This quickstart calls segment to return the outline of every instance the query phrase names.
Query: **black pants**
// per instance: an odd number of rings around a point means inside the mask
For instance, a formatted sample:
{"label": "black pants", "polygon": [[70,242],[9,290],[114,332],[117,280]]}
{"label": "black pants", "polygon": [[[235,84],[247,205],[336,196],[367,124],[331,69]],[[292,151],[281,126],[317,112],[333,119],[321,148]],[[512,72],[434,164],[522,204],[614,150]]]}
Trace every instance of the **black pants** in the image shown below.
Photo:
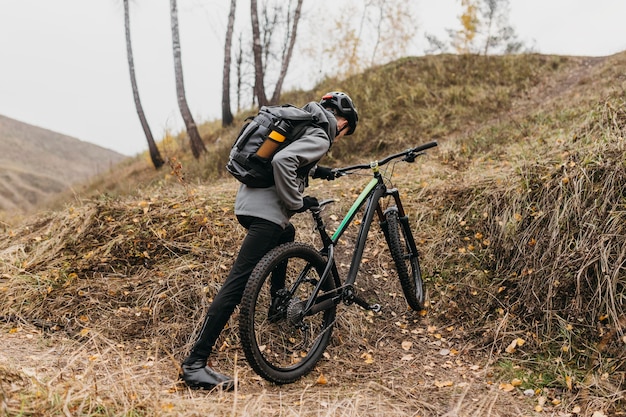
{"label": "black pants", "polygon": [[294,241],[295,235],[295,228],[291,223],[284,229],[280,226],[272,222],[252,216],[238,216],[238,220],[248,231],[243,241],[238,255],[228,276],[209,307],[202,328],[189,356],[184,362],[190,363],[200,359],[208,358],[216,341],[236,307],[240,303],[246,284],[253,269],[265,254],[280,244]]}

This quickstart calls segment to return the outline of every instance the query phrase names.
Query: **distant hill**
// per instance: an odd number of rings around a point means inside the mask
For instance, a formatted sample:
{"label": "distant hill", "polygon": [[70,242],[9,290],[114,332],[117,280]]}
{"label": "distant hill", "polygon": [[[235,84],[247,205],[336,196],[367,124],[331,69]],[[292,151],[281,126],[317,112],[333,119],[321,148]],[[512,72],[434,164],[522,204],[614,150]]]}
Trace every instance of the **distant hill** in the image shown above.
{"label": "distant hill", "polygon": [[0,115],[0,211],[29,211],[48,198],[61,192],[74,184],[84,181],[95,175],[103,173],[126,157],[122,154],[55,132],[28,124]]}

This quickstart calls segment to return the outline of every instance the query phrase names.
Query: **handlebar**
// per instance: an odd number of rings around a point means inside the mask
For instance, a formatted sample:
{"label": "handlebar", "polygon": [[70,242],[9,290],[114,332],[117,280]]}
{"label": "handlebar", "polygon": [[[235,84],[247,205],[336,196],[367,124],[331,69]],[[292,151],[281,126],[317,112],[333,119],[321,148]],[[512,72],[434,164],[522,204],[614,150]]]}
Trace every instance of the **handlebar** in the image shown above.
{"label": "handlebar", "polygon": [[414,162],[416,157],[424,153],[425,150],[435,147],[439,144],[435,141],[434,141],[412,148],[410,148],[402,152],[388,156],[379,161],[374,161],[368,164],[362,164],[334,169],[335,173],[338,175],[345,175],[351,171],[363,169],[370,169],[375,165],[380,166],[384,165],[393,160],[402,157],[405,162]]}

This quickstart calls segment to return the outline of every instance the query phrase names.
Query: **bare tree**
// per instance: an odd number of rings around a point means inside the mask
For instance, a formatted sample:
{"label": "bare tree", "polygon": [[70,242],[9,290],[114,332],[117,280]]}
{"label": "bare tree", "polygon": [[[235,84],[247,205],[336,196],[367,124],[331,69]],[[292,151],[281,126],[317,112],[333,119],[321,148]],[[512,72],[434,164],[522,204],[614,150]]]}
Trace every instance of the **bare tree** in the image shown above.
{"label": "bare tree", "polygon": [[265,85],[265,78],[267,70],[267,62],[272,54],[270,50],[272,43],[271,37],[273,32],[278,24],[277,16],[275,15],[272,21],[265,9],[263,15],[265,19],[264,31],[262,36],[259,21],[257,1],[251,0],[252,46],[254,61],[254,92],[259,106],[278,103],[281,92],[283,83],[290,63],[297,34],[297,29],[301,14],[303,0],[297,0],[296,7],[291,18],[291,7],[287,8],[286,31],[286,37],[287,41],[282,50],[280,70],[274,91],[270,101],[267,96]]}
{"label": "bare tree", "polygon": [[149,151],[152,162],[155,168],[158,169],[164,165],[164,161],[158,149],[149,126],[140,100],[134,66],[134,62],[130,31],[129,0],[123,0],[126,44],[127,56],[131,83],[134,100],[137,113],[142,127],[148,143]]}
{"label": "bare tree", "polygon": [[431,47],[427,52],[447,52],[451,47],[459,53],[481,53],[485,55],[496,53],[510,54],[518,53],[526,48],[523,42],[519,41],[513,27],[508,23],[509,17],[509,0],[462,0],[463,13],[460,17],[461,29],[446,29],[450,39],[449,43],[432,35],[426,35]]}
{"label": "bare tree", "polygon": [[206,152],[206,148],[201,138],[190,110],[187,103],[184,85],[182,66],[181,50],[178,25],[177,0],[170,0],[171,27],[176,83],[177,99],[179,108],[186,127],[187,134],[189,135],[192,153],[195,158],[198,158],[202,152]]}
{"label": "bare tree", "polygon": [[402,0],[346,0],[336,3],[337,11],[329,17],[327,12],[316,20],[314,31],[324,33],[322,37],[312,37],[312,42],[307,49],[314,59],[319,60],[322,76],[344,77],[356,74],[371,66],[382,64],[405,56],[417,33],[416,19],[413,10],[413,2]]}
{"label": "bare tree", "polygon": [[483,0],[481,10],[481,14],[483,22],[484,42],[483,54],[487,55],[491,50],[495,49],[499,52],[510,54],[520,52],[524,47],[523,43],[517,39],[517,36],[513,27],[509,25],[509,0]]}
{"label": "bare tree", "polygon": [[241,34],[240,34],[236,56],[236,71],[237,79],[236,83],[237,105],[237,111],[240,111],[242,107],[243,71],[243,55],[244,57]]}
{"label": "bare tree", "polygon": [[234,27],[236,4],[236,0],[231,0],[229,16],[225,40],[224,57],[223,74],[222,97],[222,127],[230,126],[233,122],[233,115],[231,110],[230,93],[230,78],[231,56],[232,39]]}
{"label": "bare tree", "polygon": [[293,22],[290,22],[291,15],[288,11],[287,28],[288,32],[286,38],[288,40],[288,44],[287,48],[283,49],[283,53],[281,63],[281,67],[277,82],[272,96],[271,103],[276,104],[280,98],[282,88],[292,56],[294,47],[296,40],[298,24],[300,19],[303,0],[298,0],[293,17]]}
{"label": "bare tree", "polygon": [[251,18],[253,42],[252,47],[253,51],[255,74],[254,81],[254,93],[257,98],[259,106],[263,106],[268,104],[268,100],[265,92],[264,79],[263,54],[263,47],[261,43],[260,29],[259,25],[257,1],[255,0],[250,0],[251,8]]}

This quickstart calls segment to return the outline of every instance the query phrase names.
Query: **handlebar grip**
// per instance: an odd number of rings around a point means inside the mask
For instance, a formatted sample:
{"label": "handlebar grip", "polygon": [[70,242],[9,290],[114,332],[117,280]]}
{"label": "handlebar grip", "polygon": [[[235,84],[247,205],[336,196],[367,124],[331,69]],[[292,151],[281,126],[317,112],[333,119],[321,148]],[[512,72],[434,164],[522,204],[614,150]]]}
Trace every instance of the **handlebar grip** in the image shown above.
{"label": "handlebar grip", "polygon": [[413,149],[414,152],[421,152],[434,147],[438,146],[438,142],[437,141],[433,141],[419,146]]}

